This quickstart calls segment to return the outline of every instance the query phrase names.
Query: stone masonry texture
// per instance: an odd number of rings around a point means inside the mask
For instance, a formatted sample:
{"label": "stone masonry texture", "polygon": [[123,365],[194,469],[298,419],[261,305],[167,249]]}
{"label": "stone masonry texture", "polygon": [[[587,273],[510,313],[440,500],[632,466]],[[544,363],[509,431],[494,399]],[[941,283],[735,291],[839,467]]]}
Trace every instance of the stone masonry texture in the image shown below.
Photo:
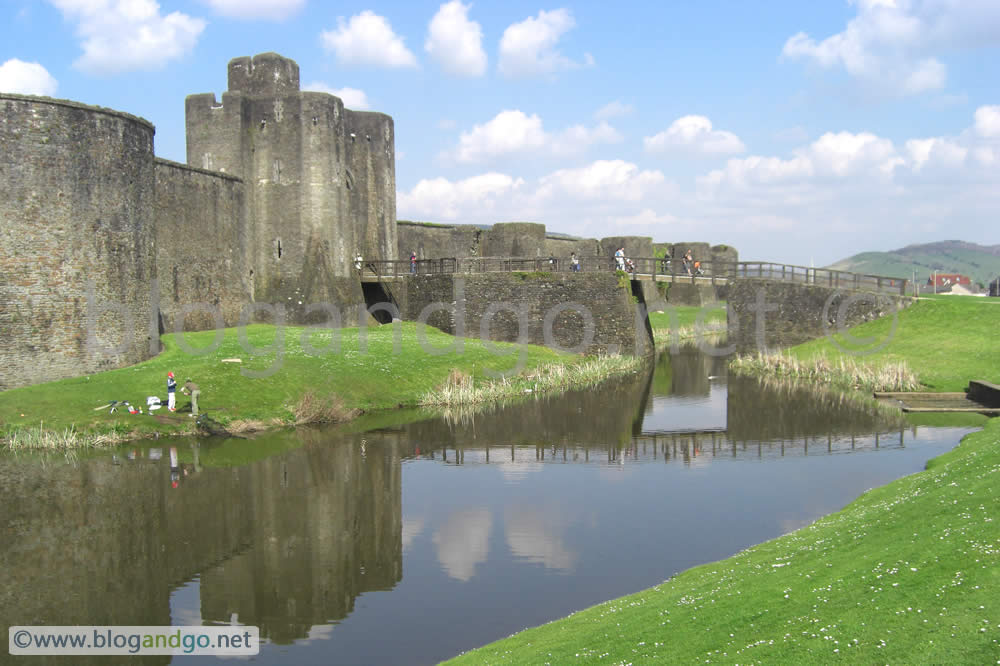
{"label": "stone masonry texture", "polygon": [[4,389],[130,365],[150,357],[158,348],[158,338],[150,339],[150,284],[157,277],[153,219],[154,194],[153,125],[134,116],[71,102],[2,94],[0,98],[0,222],[3,240],[0,256],[0,389]]}
{"label": "stone masonry texture", "polygon": [[[727,288],[727,301],[730,311],[728,342],[741,352],[763,351],[773,348],[790,346],[837,331],[839,326],[849,327],[878,317],[885,316],[912,303],[912,299],[892,294],[860,294],[826,286],[772,281],[761,279],[742,279],[733,281]],[[758,340],[759,297],[764,299],[764,337]],[[851,298],[842,321],[838,320],[840,307],[846,298]]]}
{"label": "stone masonry texture", "polygon": [[[0,390],[131,365],[159,352],[159,333],[236,325],[245,319],[273,321],[279,305],[288,324],[323,324],[334,307],[348,326],[376,288],[362,286],[353,259],[407,259],[414,250],[420,259],[479,256],[566,257],[575,251],[586,265],[588,257],[612,255],[620,241],[632,257],[653,256],[650,238],[577,239],[547,235],[543,224],[512,222],[487,227],[396,223],[394,120],[383,113],[352,111],[333,95],[301,90],[298,64],[273,52],[229,61],[228,88],[218,101],[213,93],[189,95],[186,100],[187,165],[154,158],[152,124],[126,113],[50,98],[0,94],[0,336]],[[634,301],[658,295],[646,287],[631,296],[613,274],[477,275],[463,281],[470,325],[478,327],[490,302],[505,302],[525,308],[530,339],[541,344],[544,314],[564,301],[585,304],[595,318],[597,333],[587,352],[643,349],[649,333],[636,332]],[[429,301],[456,299],[452,276],[421,276],[404,284],[385,285],[407,319],[414,318]],[[568,310],[554,320],[556,343],[571,348],[580,342],[580,316]],[[516,339],[513,314],[501,312],[494,317],[495,339]],[[455,324],[442,312],[431,317],[445,331]]]}
{"label": "stone masonry texture", "polygon": [[[346,110],[341,100],[329,94],[299,91],[299,67],[292,61],[272,52],[251,57],[236,58],[229,62],[229,88],[219,105],[212,94],[191,95],[186,100],[188,165],[222,171],[243,178],[246,188],[245,205],[253,239],[248,269],[253,271],[252,286],[255,302],[293,304],[325,303],[339,306],[363,301],[359,283],[346,293],[341,278],[354,277],[354,256],[396,259],[394,132],[392,118],[384,114]],[[288,322],[301,323],[302,312],[292,309]]]}
{"label": "stone masonry texture", "polygon": [[[615,274],[608,272],[582,273],[515,273],[437,275],[408,278],[406,307],[402,318],[409,320],[421,320],[448,333],[507,342],[521,341],[543,345],[553,343],[556,348],[587,354],[614,353],[645,355],[652,351],[651,333],[644,319],[637,323],[636,311],[641,303],[635,303]],[[586,317],[582,310],[588,311],[593,323],[593,336],[588,345],[584,333]],[[548,315],[552,332],[546,337],[545,324]],[[464,309],[464,331],[461,331],[461,315]]]}
{"label": "stone masonry texture", "polygon": [[[229,89],[218,104],[214,94],[191,95],[186,99],[188,166],[154,158],[152,124],[128,114],[63,100],[2,94],[0,102],[0,223],[3,233],[0,262],[0,390],[134,364],[158,352],[160,332],[236,325],[247,305],[282,305],[286,323],[324,323],[327,310],[308,307],[316,303],[348,312],[365,303],[353,256],[396,258],[394,130],[391,116],[345,109],[341,100],[329,94],[300,91],[298,64],[275,53],[233,59],[229,64]],[[252,307],[254,321],[272,321],[267,311]]]}
{"label": "stone masonry texture", "polygon": [[163,160],[155,162],[156,190],[155,219],[156,223],[159,309],[163,332],[213,329],[219,323],[227,328],[238,325],[244,305],[252,301],[252,277],[250,273],[252,243],[245,217],[243,183],[240,179],[215,172],[210,172]]}

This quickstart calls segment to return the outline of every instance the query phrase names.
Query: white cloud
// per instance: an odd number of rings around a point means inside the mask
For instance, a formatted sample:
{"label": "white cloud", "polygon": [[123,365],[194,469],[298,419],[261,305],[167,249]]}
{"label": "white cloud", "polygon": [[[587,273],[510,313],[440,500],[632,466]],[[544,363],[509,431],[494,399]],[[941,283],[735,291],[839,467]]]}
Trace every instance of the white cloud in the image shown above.
{"label": "white cloud", "polygon": [[742,141],[732,132],[713,129],[713,125],[707,117],[695,115],[689,115],[676,119],[668,129],[650,137],[644,137],[643,142],[647,152],[683,151],[711,155],[731,154],[745,152],[745,147]]}
{"label": "white cloud", "polygon": [[903,142],[899,149],[890,140],[868,133],[830,132],[786,157],[756,156],[729,160],[725,168],[712,171],[697,180],[697,198],[686,199],[679,213],[685,218],[701,218],[704,227],[727,231],[728,242],[740,248],[741,256],[793,261],[797,251],[790,245],[779,249],[786,258],[775,257],[776,250],[763,244],[767,230],[782,230],[782,238],[795,238],[798,248],[811,244],[819,258],[827,263],[864,249],[890,249],[911,242],[923,242],[947,237],[982,242],[993,242],[984,230],[1000,211],[1000,137],[984,136],[982,124],[990,128],[990,107],[980,107],[971,126],[955,136],[914,138]]}
{"label": "white cloud", "polygon": [[[564,34],[575,26],[575,21],[570,11],[565,8],[551,11],[541,10],[536,18],[530,17],[521,22],[508,26],[501,37],[499,49],[499,72],[508,77],[528,77],[548,74],[580,65],[561,54],[556,47],[559,40]],[[588,65],[593,63],[593,58],[588,55],[585,61]]]}
{"label": "white cloud", "polygon": [[338,27],[334,30],[321,32],[321,40],[325,50],[333,52],[339,63],[346,65],[357,65],[396,68],[417,67],[417,61],[413,53],[407,49],[402,38],[396,35],[387,19],[368,10],[354,16],[346,23],[342,16],[338,18]]}
{"label": "white cloud", "polygon": [[370,108],[368,99],[366,93],[359,89],[348,87],[337,89],[331,87],[321,82],[312,82],[302,86],[302,90],[327,93],[335,96],[341,99],[345,107],[356,110],[366,110]]}
{"label": "white cloud", "polygon": [[482,30],[479,23],[468,19],[468,10],[470,6],[464,5],[458,0],[453,1],[442,5],[429,24],[425,50],[447,72],[454,75],[472,77],[484,75],[487,67],[487,57],[482,45]]}
{"label": "white cloud", "polygon": [[1000,4],[990,0],[974,2],[955,2],[951,0],[858,0],[858,15],[850,20],[843,31],[818,42],[802,31],[787,40],[783,49],[783,56],[814,62],[825,69],[843,68],[847,73],[873,87],[902,94],[915,94],[942,88],[947,80],[947,68],[935,55],[952,50],[1000,44]]}
{"label": "white cloud", "polygon": [[481,220],[483,215],[500,209],[502,204],[518,192],[525,182],[521,179],[500,173],[492,172],[454,182],[441,178],[420,180],[410,192],[398,192],[397,197],[397,205],[401,216],[413,219],[455,220],[466,217],[472,212]]}
{"label": "white cloud", "polygon": [[629,115],[635,111],[632,105],[623,103],[618,100],[616,100],[607,104],[596,111],[594,115],[597,120],[608,120],[617,117],[621,117]]}
{"label": "white cloud", "polygon": [[918,137],[898,142],[867,132],[828,132],[784,154],[731,157],[724,167],[704,173],[682,189],[660,173],[622,160],[595,161],[582,167],[557,169],[538,179],[522,180],[515,173],[491,173],[467,179],[423,181],[398,197],[401,217],[488,224],[508,220],[527,220],[545,223],[550,230],[592,237],[612,235],[651,235],[662,241],[693,238],[736,246],[744,258],[806,264],[813,257],[819,266],[867,249],[889,249],[909,243],[956,237],[983,243],[994,242],[988,231],[1000,212],[1000,142],[998,106],[981,106],[970,118],[967,128],[954,136]]}
{"label": "white cloud", "polygon": [[508,547],[515,557],[530,562],[543,564],[546,568],[572,571],[578,556],[575,552],[567,548],[563,534],[568,524],[572,524],[573,516],[560,511],[554,513],[551,508],[544,512],[539,512],[535,506],[521,506],[508,509],[505,513],[505,534]]}
{"label": "white cloud", "polygon": [[63,14],[67,20],[76,23],[77,34],[82,38],[83,55],[74,62],[74,66],[90,74],[107,75],[136,70],[161,69],[168,61],[180,58],[193,49],[206,24],[204,20],[175,11],[165,16],[161,14],[159,4],[153,0],[50,0]]}
{"label": "white cloud", "polygon": [[584,167],[557,170],[529,184],[522,179],[505,174],[492,172],[456,181],[441,178],[421,180],[410,192],[398,192],[397,201],[400,218],[457,221],[465,223],[487,223],[515,219],[547,221],[553,230],[562,230],[553,220],[570,219],[579,224],[592,224],[604,227],[598,233],[604,233],[609,218],[639,211],[631,205],[645,202],[643,208],[673,194],[675,189],[660,171],[641,170],[637,165],[620,160],[594,162]]}
{"label": "white cloud", "polygon": [[456,161],[466,163],[480,163],[515,154],[532,153],[546,153],[558,155],[578,154],[584,151],[591,145],[599,143],[615,143],[621,141],[621,135],[605,122],[591,128],[580,125],[570,127],[556,134],[545,132],[541,118],[536,114],[528,115],[519,110],[505,110],[486,123],[461,134],[458,147],[454,150],[452,156]]}
{"label": "white cloud", "polygon": [[30,95],[53,96],[56,92],[58,83],[41,64],[24,62],[18,59],[11,59],[0,65],[0,91],[11,93]]}
{"label": "white cloud", "polygon": [[415,518],[402,518],[401,530],[402,550],[406,552],[416,537],[420,535],[423,531],[425,522],[423,517]]}
{"label": "white cloud", "polygon": [[786,159],[776,157],[754,156],[729,160],[724,168],[715,170],[698,180],[700,185],[714,187],[722,184],[743,189],[764,186],[808,181],[814,179],[843,179],[857,174],[891,176],[892,170],[903,162],[890,141],[868,133],[854,134],[847,132],[825,134],[808,146],[794,151],[793,157]]}
{"label": "white cloud", "polygon": [[574,125],[551,137],[550,145],[553,153],[557,155],[567,155],[583,153],[590,145],[621,143],[622,135],[614,128],[604,121],[596,126],[588,128],[582,125]]}
{"label": "white cloud", "polygon": [[483,125],[475,125],[471,131],[462,133],[455,156],[459,162],[478,162],[502,155],[540,149],[548,142],[540,117],[535,114],[529,116],[518,110],[505,110]]}
{"label": "white cloud", "polygon": [[949,140],[941,138],[930,138],[928,139],[912,139],[907,141],[905,145],[914,171],[920,171],[929,163],[952,168],[962,164],[969,152],[967,149]]}
{"label": "white cloud", "polygon": [[433,535],[432,540],[436,547],[438,560],[442,568],[450,577],[463,581],[469,580],[474,576],[477,565],[486,561],[488,557],[492,524],[492,514],[487,508],[471,508],[452,513],[447,520]]}
{"label": "white cloud", "polygon": [[977,109],[975,113],[975,130],[980,136],[991,138],[1000,138],[1000,105],[995,106],[984,106]]}
{"label": "white cloud", "polygon": [[580,200],[601,200],[638,201],[653,190],[662,186],[666,177],[659,171],[641,171],[637,165],[621,160],[598,160],[585,167],[557,170],[541,179],[536,195],[539,199],[547,199],[562,195],[567,195]]}
{"label": "white cloud", "polygon": [[203,0],[217,13],[224,16],[240,19],[252,19],[283,20],[288,18],[299,11],[305,4],[306,0]]}

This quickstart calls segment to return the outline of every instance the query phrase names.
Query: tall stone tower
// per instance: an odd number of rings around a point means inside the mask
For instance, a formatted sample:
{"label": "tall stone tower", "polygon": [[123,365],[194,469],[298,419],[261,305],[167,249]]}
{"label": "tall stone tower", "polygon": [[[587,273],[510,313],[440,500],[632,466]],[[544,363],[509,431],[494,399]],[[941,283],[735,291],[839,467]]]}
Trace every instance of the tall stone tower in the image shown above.
{"label": "tall stone tower", "polygon": [[298,304],[325,303],[339,305],[362,302],[353,256],[396,258],[394,131],[392,118],[386,114],[347,110],[340,99],[327,93],[300,91],[298,64],[273,52],[230,60],[228,67],[228,89],[219,105],[213,93],[192,95],[186,99],[187,162],[190,166],[226,172],[245,181],[253,301],[286,304],[294,321]]}
{"label": "tall stone tower", "polygon": [[64,100],[0,93],[0,358],[0,390],[132,365],[148,358],[158,349],[158,340],[150,340],[151,301],[150,285],[157,277],[153,216],[154,190],[153,126],[146,120],[120,112]]}

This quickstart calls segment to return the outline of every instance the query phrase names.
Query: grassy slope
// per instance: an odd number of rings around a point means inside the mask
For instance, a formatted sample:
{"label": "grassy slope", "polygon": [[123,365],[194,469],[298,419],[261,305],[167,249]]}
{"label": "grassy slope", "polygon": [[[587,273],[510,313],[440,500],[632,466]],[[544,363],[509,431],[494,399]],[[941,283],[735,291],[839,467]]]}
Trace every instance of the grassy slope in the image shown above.
{"label": "grassy slope", "polygon": [[[1000,575],[1000,476],[1000,419],[992,419],[984,431],[968,436],[959,447],[928,464],[928,470],[866,493],[848,507],[805,528],[716,563],[693,568],[650,590],[602,604],[554,623],[526,631],[459,658],[459,663],[560,663],[583,660],[642,663],[656,658],[668,662],[739,662],[757,660],[779,663],[826,663],[841,657],[851,662],[993,663],[1000,652],[1000,606],[993,602]],[[941,391],[960,390],[971,377],[1000,382],[1000,346],[992,343],[1000,329],[1000,306],[976,297],[940,297],[920,301],[902,312],[888,346],[868,359],[905,359],[928,386]],[[851,329],[852,336],[888,338],[892,321],[879,320]],[[842,354],[826,339],[794,347],[791,353],[802,356]],[[964,415],[925,415],[933,424],[970,423]]]}
{"label": "grassy slope", "polygon": [[[341,329],[341,349],[318,356],[307,356],[301,344],[304,334],[315,349],[330,343],[332,333],[327,329],[284,328],[284,352],[279,370],[267,378],[243,377],[243,371],[266,371],[278,358],[274,350],[265,351],[275,343],[275,327],[259,325],[247,327],[248,348],[265,350],[251,355],[239,343],[237,329],[227,329],[219,349],[196,357],[181,350],[171,333],[162,337],[166,349],[154,359],[127,368],[0,392],[0,422],[4,429],[20,426],[37,427],[41,421],[50,430],[69,426],[94,431],[125,430],[172,432],[189,428],[187,414],[178,413],[171,415],[160,409],[155,417],[92,410],[112,400],[127,400],[144,408],[146,396],[157,395],[166,403],[165,383],[167,370],[174,370],[180,385],[189,376],[202,388],[199,406],[220,421],[281,418],[287,421],[301,396],[309,390],[321,398],[335,394],[350,408],[370,409],[414,405],[425,392],[442,384],[453,367],[483,379],[487,370],[500,371],[515,368],[517,355],[498,356],[477,340],[465,339],[463,353],[430,354],[420,347],[417,324],[402,322],[401,354],[393,354],[393,328],[389,326],[368,329],[368,354],[360,353],[358,329]],[[526,368],[553,362],[569,362],[577,357],[561,356],[544,347],[526,346]],[[428,346],[439,350],[455,343],[456,338],[426,326],[424,336]],[[186,343],[197,350],[212,345],[214,331],[185,334]],[[513,351],[514,345],[490,343],[503,352]],[[243,363],[221,363],[221,358],[242,358]],[[178,393],[178,407],[186,408],[188,399]]]}
{"label": "grassy slope", "polygon": [[[1000,301],[968,296],[939,296],[921,300],[899,313],[895,333],[891,317],[880,319],[850,329],[851,336],[862,338],[874,338],[875,343],[858,347],[842,341],[845,348],[870,349],[886,339],[887,343],[880,351],[855,359],[873,363],[904,360],[930,391],[964,391],[969,379],[982,379],[1000,384],[1000,344],[997,337],[1000,330]],[[792,348],[789,353],[803,359],[824,355],[834,358],[843,353],[827,339],[822,338]]]}
{"label": "grassy slope", "polygon": [[843,510],[795,532],[748,549],[726,560],[693,568],[654,588],[590,608],[554,623],[520,633],[458,658],[456,663],[568,663],[572,662],[643,663],[657,659],[669,663],[834,663],[995,663],[1000,653],[1000,606],[996,595],[1000,577],[1000,419],[993,419],[983,431],[967,436],[959,447],[930,462],[927,470],[868,492]]}

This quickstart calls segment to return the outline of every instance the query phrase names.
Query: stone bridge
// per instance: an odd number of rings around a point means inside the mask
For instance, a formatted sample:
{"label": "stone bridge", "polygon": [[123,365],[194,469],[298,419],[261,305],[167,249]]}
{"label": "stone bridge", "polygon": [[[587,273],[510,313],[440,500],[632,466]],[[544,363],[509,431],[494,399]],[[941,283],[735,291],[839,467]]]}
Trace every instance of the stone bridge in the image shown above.
{"label": "stone bridge", "polygon": [[[650,349],[642,328],[648,329],[644,313],[671,305],[702,305],[723,300],[728,304],[729,342],[739,351],[789,346],[897,311],[912,301],[906,297],[909,281],[897,278],[768,262],[726,261],[687,262],[661,258],[627,258],[623,272],[616,257],[584,256],[574,265],[568,257],[471,257],[406,260],[365,260],[355,265],[369,304],[392,303],[401,319],[415,319],[432,303],[474,305],[473,334],[481,333],[482,316],[497,302],[525,307],[518,326],[508,325],[489,332],[492,340],[525,341],[523,328],[539,329],[527,335],[527,341],[546,345],[543,327],[536,324],[565,303],[579,304],[596,311],[594,340],[583,347],[563,342],[559,345],[590,352],[625,351],[644,353]],[[631,281],[632,302],[646,308],[633,320],[618,310],[621,303],[607,284],[621,284],[621,277]],[[571,316],[549,320],[549,338],[578,339],[580,335],[566,335],[565,327],[581,329],[583,321]],[[465,329],[445,308],[425,320],[450,334]],[[667,283],[664,289],[649,288],[654,283]],[[461,293],[456,291],[454,281],[461,278]]]}

